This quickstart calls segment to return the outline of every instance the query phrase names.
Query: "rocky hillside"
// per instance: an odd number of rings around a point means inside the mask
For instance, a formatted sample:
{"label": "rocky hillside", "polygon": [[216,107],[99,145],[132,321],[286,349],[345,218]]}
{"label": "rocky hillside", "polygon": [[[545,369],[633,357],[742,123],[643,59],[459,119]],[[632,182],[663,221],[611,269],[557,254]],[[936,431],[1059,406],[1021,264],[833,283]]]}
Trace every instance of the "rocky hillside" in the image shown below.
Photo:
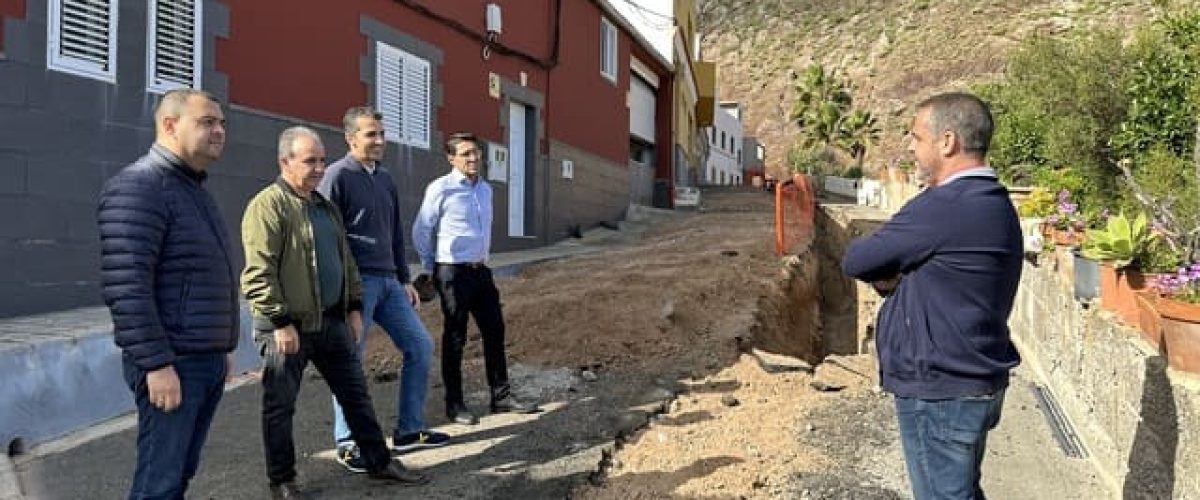
{"label": "rocky hillside", "polygon": [[[703,58],[718,61],[719,99],[741,101],[747,111],[746,135],[761,137],[767,147],[769,168],[779,174],[798,129],[787,120],[793,98],[793,79],[814,61],[849,77],[854,87],[855,99],[877,115],[882,130],[881,141],[867,153],[866,167],[869,172],[904,154],[904,135],[910,119],[910,105],[919,99],[939,90],[957,89],[998,77],[1004,70],[1008,54],[1025,38],[1038,35],[1063,36],[1078,28],[1130,26],[1162,13],[1161,0],[758,0],[700,0]],[[1176,0],[1174,4],[1195,3]]]}

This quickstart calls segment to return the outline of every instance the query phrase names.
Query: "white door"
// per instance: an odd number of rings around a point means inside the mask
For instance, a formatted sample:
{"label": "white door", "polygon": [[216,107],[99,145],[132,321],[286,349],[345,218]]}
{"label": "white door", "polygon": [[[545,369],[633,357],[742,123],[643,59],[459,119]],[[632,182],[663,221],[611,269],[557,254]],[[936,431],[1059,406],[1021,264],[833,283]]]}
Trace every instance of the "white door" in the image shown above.
{"label": "white door", "polygon": [[510,103],[509,116],[509,139],[508,143],[509,155],[509,172],[508,187],[509,191],[508,230],[509,237],[525,236],[525,217],[526,195],[525,185],[526,145],[526,108],[523,104],[515,103]]}

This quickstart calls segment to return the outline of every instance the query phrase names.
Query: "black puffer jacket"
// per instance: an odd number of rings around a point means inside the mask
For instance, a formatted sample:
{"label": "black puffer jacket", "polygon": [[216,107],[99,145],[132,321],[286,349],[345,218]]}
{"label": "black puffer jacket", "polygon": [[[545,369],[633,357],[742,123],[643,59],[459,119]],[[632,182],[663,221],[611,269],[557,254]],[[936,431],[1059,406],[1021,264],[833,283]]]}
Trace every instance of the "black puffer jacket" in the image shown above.
{"label": "black puffer jacket", "polygon": [[106,183],[100,199],[98,216],[101,244],[103,296],[112,314],[116,344],[143,370],[153,370],[173,363],[177,355],[230,352],[237,346],[239,311],[237,296],[237,279],[224,226],[213,198],[203,187],[204,174],[191,170],[169,151],[156,145],[144,156],[118,173]]}

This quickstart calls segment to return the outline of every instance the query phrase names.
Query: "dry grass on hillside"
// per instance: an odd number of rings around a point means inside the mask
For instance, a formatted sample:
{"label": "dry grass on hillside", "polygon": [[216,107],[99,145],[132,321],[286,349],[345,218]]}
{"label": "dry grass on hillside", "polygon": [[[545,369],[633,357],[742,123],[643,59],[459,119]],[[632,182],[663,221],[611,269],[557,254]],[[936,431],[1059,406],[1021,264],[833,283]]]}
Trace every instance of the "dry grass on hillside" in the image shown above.
{"label": "dry grass on hillside", "polygon": [[[761,138],[767,146],[769,166],[781,166],[798,131],[787,118],[793,97],[792,79],[814,61],[849,76],[854,85],[856,98],[877,115],[883,132],[881,143],[867,154],[868,172],[903,154],[904,133],[909,121],[909,106],[922,97],[943,89],[962,88],[998,77],[1004,70],[1008,53],[1023,40],[1036,34],[1061,36],[1077,29],[1106,26],[1129,26],[1163,12],[1150,0],[1073,1],[1055,0],[901,0],[887,1],[849,0],[834,2],[819,0],[704,0],[700,1],[703,58],[718,61],[720,99],[741,101],[747,112],[745,134]],[[1175,0],[1174,5],[1200,3]]]}

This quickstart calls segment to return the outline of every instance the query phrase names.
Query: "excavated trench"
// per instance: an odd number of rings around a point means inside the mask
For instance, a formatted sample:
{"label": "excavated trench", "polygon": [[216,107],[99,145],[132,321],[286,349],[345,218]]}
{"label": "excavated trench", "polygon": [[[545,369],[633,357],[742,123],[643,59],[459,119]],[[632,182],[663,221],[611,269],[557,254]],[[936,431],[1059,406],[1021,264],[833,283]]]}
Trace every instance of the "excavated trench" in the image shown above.
{"label": "excavated trench", "polygon": [[[748,314],[740,315],[740,324],[725,324],[735,332],[738,350],[752,355],[767,372],[814,372],[828,355],[844,355],[865,352],[869,344],[870,327],[858,328],[870,323],[870,317],[859,312],[857,284],[840,272],[840,258],[849,240],[872,229],[869,224],[846,226],[818,209],[805,243],[796,246],[798,253],[780,258],[778,270],[765,283]],[[663,399],[634,427],[619,435],[612,449],[606,451],[596,471],[589,476],[589,482],[597,486],[606,485],[613,470],[615,458],[626,443],[635,443],[655,426],[658,420],[671,420],[669,415],[681,400],[694,398],[686,392],[674,392]]]}

